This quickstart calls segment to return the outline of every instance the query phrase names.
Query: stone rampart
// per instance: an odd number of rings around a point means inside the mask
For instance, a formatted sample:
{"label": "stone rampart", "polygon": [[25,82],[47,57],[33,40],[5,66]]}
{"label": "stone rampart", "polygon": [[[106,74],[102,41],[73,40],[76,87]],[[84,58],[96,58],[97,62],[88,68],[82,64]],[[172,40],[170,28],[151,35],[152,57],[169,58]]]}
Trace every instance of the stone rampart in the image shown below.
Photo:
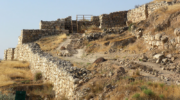
{"label": "stone rampart", "polygon": [[94,25],[98,27],[100,26],[99,16],[93,16],[92,15],[91,20],[93,24]]}
{"label": "stone rampart", "polygon": [[118,11],[120,12],[115,12],[108,14],[103,14],[99,16],[100,26],[100,28],[105,28],[118,27],[122,27],[126,25],[127,15],[127,11]]}
{"label": "stone rampart", "polygon": [[48,29],[55,30],[53,29],[60,30],[64,30],[65,28],[65,20],[63,19],[58,19],[55,21],[42,21],[41,19],[40,25],[40,29]]}
{"label": "stone rampart", "polygon": [[45,36],[56,35],[64,33],[68,34],[70,32],[67,30],[52,30],[44,29],[40,30],[39,29],[35,30],[22,30],[21,32],[21,36],[19,37],[19,41],[22,43],[26,43],[33,42],[40,39],[40,38]]}
{"label": "stone rampart", "polygon": [[142,20],[146,20],[146,19],[148,16],[147,5],[143,5],[139,7],[131,10],[129,12],[128,10],[127,17],[127,21],[134,22],[132,23],[140,22]]}
{"label": "stone rampart", "polygon": [[15,50],[15,59],[22,61],[26,61],[30,62],[30,68],[32,72],[32,73],[36,73],[38,71],[42,72],[44,81],[47,81],[53,83],[54,87],[53,88],[54,91],[55,89],[56,97],[63,95],[64,95],[70,99],[71,100],[77,100],[78,95],[77,95],[76,91],[78,84],[78,80],[82,79],[85,73],[86,75],[87,73],[87,71],[83,69],[75,68],[77,67],[72,67],[72,63],[71,65],[70,61],[67,61],[54,57],[51,55],[42,51],[41,50],[38,44],[34,43],[28,43],[26,44],[18,45]]}
{"label": "stone rampart", "polygon": [[130,22],[134,23],[139,22],[143,20],[146,20],[148,17],[150,15],[156,10],[160,8],[163,8],[163,6],[165,11],[166,8],[164,7],[168,7],[167,6],[175,4],[180,3],[180,2],[174,2],[176,3],[171,2],[167,2],[163,1],[161,2],[155,3],[151,3],[143,5],[137,8],[129,10],[127,14],[127,21]]}
{"label": "stone rampart", "polygon": [[67,17],[65,19],[65,30],[69,30],[69,33],[72,33],[72,20],[71,16]]}

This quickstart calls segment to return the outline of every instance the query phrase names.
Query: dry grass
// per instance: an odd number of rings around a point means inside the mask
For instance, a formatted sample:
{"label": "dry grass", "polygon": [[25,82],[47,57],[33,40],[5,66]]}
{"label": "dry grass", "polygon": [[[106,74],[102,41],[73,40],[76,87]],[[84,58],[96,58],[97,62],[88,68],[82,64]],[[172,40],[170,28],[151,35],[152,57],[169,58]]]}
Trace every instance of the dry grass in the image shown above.
{"label": "dry grass", "polygon": [[[130,95],[128,99],[133,100],[144,100],[148,98],[152,100],[179,100],[180,98],[180,94],[179,96],[180,91],[180,87],[176,85],[167,85],[163,83],[157,82],[152,82],[150,81],[148,82],[144,80],[137,80],[128,84],[126,79],[123,79],[117,82],[118,86],[115,90],[110,93],[110,100],[122,100],[125,96],[126,92],[129,91],[129,95]],[[139,94],[139,96],[135,96],[135,94]],[[146,93],[145,91],[146,89]]]}
{"label": "dry grass", "polygon": [[[130,43],[126,40],[133,38],[134,36],[129,35],[131,34],[126,34],[125,32],[125,35],[113,34],[107,35],[102,38],[98,39],[99,40],[89,42],[87,45],[86,52],[90,53],[99,52],[103,52],[108,51],[111,47],[112,49],[112,46],[111,44],[115,43],[117,45],[113,46],[113,48],[114,48],[118,49],[123,47],[119,45],[118,46],[118,41],[120,45],[120,41],[121,43],[122,41],[123,45],[127,45]],[[107,43],[109,43],[108,45],[104,45]],[[128,42],[125,42],[126,41]]]}
{"label": "dry grass", "polygon": [[35,42],[38,43],[40,46],[41,50],[46,51],[48,51],[56,49],[59,45],[60,43],[64,41],[67,37],[67,35],[66,34],[62,34],[62,35],[51,36],[42,38]]}
{"label": "dry grass", "polygon": [[[20,77],[18,78],[28,79],[32,79],[32,75],[30,70],[27,69],[29,67],[29,63],[25,62],[15,61],[3,61],[1,62],[0,63],[0,86],[3,86],[12,84],[15,82],[11,79],[13,78]],[[19,68],[21,69],[16,69]],[[24,67],[25,69],[23,69]]]}
{"label": "dry grass", "polygon": [[168,15],[176,12],[180,10],[180,4],[173,4],[175,5],[171,5],[166,7],[162,7],[154,11],[154,13],[157,12],[161,14],[162,17],[162,14]]}
{"label": "dry grass", "polygon": [[[87,26],[82,26],[81,30],[84,30],[87,35],[89,33],[104,32],[100,29],[100,28],[94,25],[93,25],[86,27]],[[87,31],[85,31],[85,30],[86,30]]]}
{"label": "dry grass", "polygon": [[146,45],[142,44],[144,43],[144,40],[140,39],[139,39],[137,40],[136,41],[136,42],[127,46],[124,50],[124,51],[128,50],[132,53],[135,52],[136,54],[148,52],[147,51]]}

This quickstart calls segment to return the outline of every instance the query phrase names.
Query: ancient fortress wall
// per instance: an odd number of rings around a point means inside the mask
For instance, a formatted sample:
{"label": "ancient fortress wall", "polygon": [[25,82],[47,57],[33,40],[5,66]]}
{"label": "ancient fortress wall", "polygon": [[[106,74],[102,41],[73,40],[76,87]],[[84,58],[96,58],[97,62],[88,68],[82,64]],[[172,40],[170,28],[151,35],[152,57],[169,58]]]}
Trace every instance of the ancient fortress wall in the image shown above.
{"label": "ancient fortress wall", "polygon": [[143,21],[141,20],[145,20],[149,17],[148,16],[152,14],[152,12],[153,12],[157,9],[171,5],[178,3],[180,2],[176,2],[176,3],[161,1],[163,2],[156,3],[152,3],[146,4],[134,9],[129,10],[127,14],[127,21],[135,23],[138,22]]}
{"label": "ancient fortress wall", "polygon": [[59,19],[55,20],[57,21],[42,21],[41,19],[40,25],[40,29],[57,29],[55,30],[65,29],[65,20]]}
{"label": "ancient fortress wall", "polygon": [[68,16],[68,17],[60,19],[58,19],[55,21],[42,21],[41,19],[40,25],[40,29],[44,29],[55,30],[69,30],[70,34],[72,29],[71,27],[71,23],[72,19],[71,21],[71,16]]}
{"label": "ancient fortress wall", "polygon": [[146,20],[147,16],[148,18],[147,9],[147,5],[143,5],[139,7],[131,10],[129,12],[128,10],[127,17],[128,20],[126,20],[134,23],[139,22],[142,20]]}
{"label": "ancient fortress wall", "polygon": [[45,36],[56,35],[64,33],[68,34],[70,32],[67,30],[53,30],[55,29],[51,30],[49,29],[45,29],[39,30],[41,29],[37,29],[35,30],[23,30],[21,31],[21,35],[19,39],[20,40],[22,40],[22,43],[26,43],[33,42],[40,39],[40,38]]}
{"label": "ancient fortress wall", "polygon": [[93,16],[92,15],[91,20],[93,24],[93,25],[97,26],[100,26],[99,16]]}
{"label": "ancient fortress wall", "polygon": [[[38,44],[34,43],[29,43],[27,44],[18,45],[15,50],[15,59],[22,61],[28,61],[30,62],[30,66],[32,73],[38,72],[38,71],[42,72],[44,81],[48,81],[54,84],[53,91],[54,89],[57,97],[65,94],[71,100],[76,98],[76,91],[77,84],[74,83],[79,79],[80,75],[85,73],[86,72],[82,70],[75,67],[72,67],[72,64],[68,61],[63,60],[54,57],[49,54],[42,52]],[[80,73],[82,74],[79,74]]]}
{"label": "ancient fortress wall", "polygon": [[4,55],[4,60],[15,60],[26,61],[30,62],[30,68],[32,72],[32,73],[39,72],[37,71],[42,72],[44,81],[47,81],[53,83],[54,87],[52,88],[55,90],[56,96],[57,97],[64,95],[70,99],[71,100],[77,99],[78,94],[77,96],[76,90],[78,85],[78,79],[79,81],[82,77],[83,79],[83,74],[87,74],[86,70],[77,68],[76,67],[72,67],[72,65],[69,61],[61,60],[63,59],[56,58],[49,54],[42,52],[38,44],[34,43],[33,42],[41,38],[41,37],[55,35],[66,33],[67,35],[69,32],[69,30],[59,29],[61,30],[51,29],[38,29],[36,30],[23,30],[22,29],[21,34],[18,39],[18,44],[16,48],[12,48],[5,50]]}
{"label": "ancient fortress wall", "polygon": [[99,16],[100,26],[102,28],[106,28],[117,27],[121,27],[126,25],[127,15],[127,11],[118,11],[120,12],[115,12],[108,14],[103,14]]}

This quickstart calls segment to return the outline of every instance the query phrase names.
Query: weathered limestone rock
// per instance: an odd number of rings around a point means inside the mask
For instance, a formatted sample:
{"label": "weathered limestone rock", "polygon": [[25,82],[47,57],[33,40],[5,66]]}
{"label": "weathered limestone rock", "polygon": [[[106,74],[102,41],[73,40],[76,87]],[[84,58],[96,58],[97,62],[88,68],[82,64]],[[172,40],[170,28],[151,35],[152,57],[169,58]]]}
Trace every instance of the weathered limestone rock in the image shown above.
{"label": "weathered limestone rock", "polygon": [[156,34],[155,36],[155,40],[161,40],[162,34],[158,33],[160,34]]}
{"label": "weathered limestone rock", "polygon": [[168,37],[166,36],[162,36],[161,40],[164,44],[165,43],[168,41]]}
{"label": "weathered limestone rock", "polygon": [[180,36],[180,28],[176,28],[174,31],[174,33],[176,36]]}
{"label": "weathered limestone rock", "polygon": [[153,59],[160,59],[164,58],[164,55],[162,54],[157,54],[153,56]]}
{"label": "weathered limestone rock", "polygon": [[105,61],[107,60],[102,57],[101,57],[97,59],[93,62],[97,64],[98,63],[100,63]]}
{"label": "weathered limestone rock", "polygon": [[171,54],[169,54],[165,57],[170,58],[174,56]]}

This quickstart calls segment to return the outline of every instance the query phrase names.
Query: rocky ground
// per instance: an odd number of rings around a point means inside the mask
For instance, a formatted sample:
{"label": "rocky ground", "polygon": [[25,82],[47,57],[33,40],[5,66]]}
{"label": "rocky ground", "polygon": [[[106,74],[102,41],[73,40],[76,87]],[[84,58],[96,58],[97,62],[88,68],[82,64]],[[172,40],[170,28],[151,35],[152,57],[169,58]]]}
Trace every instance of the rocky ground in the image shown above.
{"label": "rocky ground", "polygon": [[[130,82],[134,82],[136,80],[144,80],[154,82],[162,82],[168,85],[173,85],[171,84],[179,85],[179,78],[180,74],[179,73],[180,69],[179,58],[179,53],[173,53],[166,51],[155,49],[155,48],[148,51],[147,52],[137,53],[134,51],[129,50],[125,48],[118,48],[119,45],[127,45],[134,42],[133,38],[126,37],[127,31],[116,34],[112,33],[93,33],[88,35],[82,34],[75,34],[70,36],[62,43],[60,45],[56,50],[61,52],[53,56],[59,57],[65,60],[69,60],[71,62],[77,67],[84,68],[90,71],[90,73],[86,75],[86,77],[81,80],[78,80],[79,88],[78,90],[80,94],[78,94],[80,98],[84,98],[86,100],[109,100],[111,97],[104,99],[105,95],[110,95],[114,89],[118,88],[116,82],[122,78],[126,80],[127,76],[129,81],[126,81],[124,85],[130,84]],[[106,48],[106,49],[100,52],[99,51],[95,52],[88,52],[88,47],[91,42],[92,44],[94,40],[97,44],[90,49],[95,49],[100,50]],[[116,39],[116,35],[126,38],[124,40],[112,42],[111,40]],[[98,86],[98,82],[104,84],[103,87],[99,86],[97,90],[92,88]],[[103,47],[100,43],[104,40],[102,38],[110,36],[102,43]],[[129,95],[125,95],[122,100],[130,96]],[[126,43],[128,41],[131,43]],[[111,46],[108,48],[109,44]],[[115,35],[115,37],[111,36]],[[99,41],[99,45],[97,42]]]}

